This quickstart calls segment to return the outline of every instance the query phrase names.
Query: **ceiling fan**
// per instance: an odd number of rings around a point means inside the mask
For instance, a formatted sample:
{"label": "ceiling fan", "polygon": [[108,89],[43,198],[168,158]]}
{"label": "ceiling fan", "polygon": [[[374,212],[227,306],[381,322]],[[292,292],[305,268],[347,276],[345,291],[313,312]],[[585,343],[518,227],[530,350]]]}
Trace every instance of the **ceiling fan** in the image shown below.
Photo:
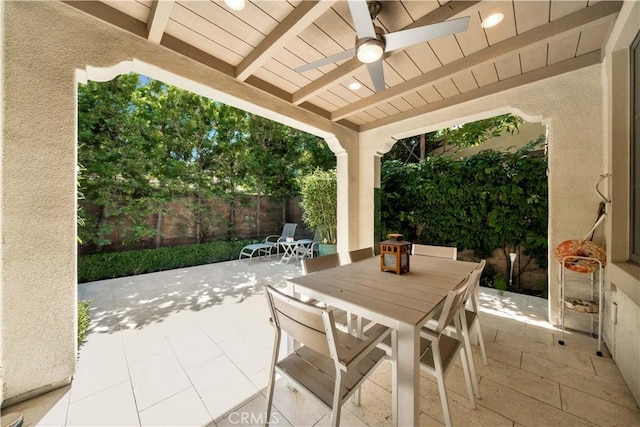
{"label": "ceiling fan", "polygon": [[467,30],[470,18],[466,17],[385,34],[381,28],[373,24],[382,9],[382,3],[378,1],[356,0],[349,0],[348,4],[353,20],[356,31],[356,40],[355,47],[345,51],[294,69],[300,73],[342,60],[354,57],[366,65],[374,87],[376,93],[385,90],[385,84],[382,60],[385,53],[404,48],[427,41]]}

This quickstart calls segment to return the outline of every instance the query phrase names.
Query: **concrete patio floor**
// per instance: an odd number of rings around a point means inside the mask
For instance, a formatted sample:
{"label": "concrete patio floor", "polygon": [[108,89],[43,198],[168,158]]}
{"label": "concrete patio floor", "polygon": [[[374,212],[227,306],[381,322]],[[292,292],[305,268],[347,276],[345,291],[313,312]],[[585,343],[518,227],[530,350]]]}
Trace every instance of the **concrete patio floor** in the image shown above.
{"label": "concrete patio floor", "polygon": [[[273,334],[268,318],[268,309],[261,288],[265,283],[285,287],[286,279],[303,274],[299,264],[281,264],[275,259],[234,261],[78,285],[78,299],[91,301],[92,324],[88,340],[80,349],[76,374],[71,385],[3,410],[3,414],[18,410],[25,415],[25,425],[86,426],[221,426],[262,424]],[[547,300],[511,293],[500,295],[494,290],[481,287],[482,323],[489,360],[489,366],[482,365],[479,353],[474,354],[482,398],[477,401],[477,410],[468,409],[461,366],[454,366],[446,379],[454,425],[563,426],[627,426],[640,425],[640,411],[607,350],[603,358],[595,356],[596,342],[580,334],[568,334],[565,347],[557,345],[558,333],[546,320]],[[374,426],[391,425],[391,365],[385,361],[363,387],[361,407],[349,402],[343,411],[342,426]],[[319,406],[302,394],[291,391],[280,380],[276,387],[274,425],[321,426],[329,424],[329,419]],[[421,382],[421,425],[442,425],[443,421],[436,383],[425,375]]]}

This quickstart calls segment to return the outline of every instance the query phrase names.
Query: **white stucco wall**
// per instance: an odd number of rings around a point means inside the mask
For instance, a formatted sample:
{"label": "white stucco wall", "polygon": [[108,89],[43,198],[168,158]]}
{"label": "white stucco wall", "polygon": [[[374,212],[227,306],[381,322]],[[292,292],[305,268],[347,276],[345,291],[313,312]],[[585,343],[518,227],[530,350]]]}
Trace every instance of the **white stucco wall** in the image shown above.
{"label": "white stucco wall", "polygon": [[606,286],[607,290],[605,309],[605,336],[607,343],[620,370],[636,400],[640,405],[640,266],[627,262],[629,255],[630,192],[629,185],[630,114],[629,65],[629,47],[640,30],[640,2],[625,2],[607,44],[604,65],[603,90],[605,94],[605,113],[606,131],[604,137],[605,145],[606,171],[611,176],[607,179],[608,189],[608,196],[612,201],[608,208],[608,219],[605,227],[607,246]]}
{"label": "white stucco wall", "polygon": [[45,34],[48,20],[41,21],[42,37],[29,43],[19,32],[28,31],[34,25],[12,15],[15,4],[5,2],[4,34],[3,56],[12,60],[3,62],[3,120],[1,161],[2,166],[2,341],[3,393],[6,399],[38,389],[56,386],[70,379],[75,367],[75,274],[75,144],[69,144],[75,137],[76,113],[73,100],[76,95],[75,74],[73,68],[49,60],[51,53]]}

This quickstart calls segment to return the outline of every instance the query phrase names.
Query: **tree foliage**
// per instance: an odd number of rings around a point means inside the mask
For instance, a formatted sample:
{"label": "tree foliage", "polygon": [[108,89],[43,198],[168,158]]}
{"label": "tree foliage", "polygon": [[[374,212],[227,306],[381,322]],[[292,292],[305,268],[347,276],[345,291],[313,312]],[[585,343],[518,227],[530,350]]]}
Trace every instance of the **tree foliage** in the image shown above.
{"label": "tree foliage", "polygon": [[540,266],[546,266],[547,240],[547,162],[545,157],[532,155],[531,149],[542,141],[538,140],[514,153],[504,153],[488,150],[462,160],[454,160],[443,157],[429,157],[424,162],[404,164],[399,161],[385,162],[382,169],[382,222],[383,236],[388,232],[400,232],[413,242],[457,247],[461,249],[473,249],[479,257],[489,257],[496,248],[502,248],[506,256],[512,247],[521,246],[526,248],[526,254],[534,257]]}
{"label": "tree foliage", "polygon": [[399,140],[394,146],[384,157],[384,161],[397,160],[406,163],[414,163],[422,161],[432,152],[441,149],[443,153],[452,148],[461,148],[479,145],[490,138],[499,136],[506,132],[512,134],[517,131],[519,126],[523,121],[520,117],[510,114],[506,114],[440,130]]}
{"label": "tree foliage", "polygon": [[[190,201],[191,213],[184,225],[185,235],[192,235],[198,244],[212,227],[231,229],[238,192],[247,191],[278,198],[284,202],[297,193],[296,177],[303,171],[335,167],[335,157],[322,139],[169,85],[134,74],[127,74],[105,83],[91,82],[78,88],[78,161],[81,166],[78,181],[81,207],[94,206],[91,212],[84,208],[79,211],[79,236],[82,243],[95,245],[99,248],[110,243],[109,236],[115,230],[119,230],[124,244],[154,238],[158,248],[162,243],[162,226],[166,216],[181,219],[179,213],[168,210],[169,202],[179,198]],[[229,218],[213,218],[206,202],[213,197],[223,200],[229,205]]]}
{"label": "tree foliage", "polygon": [[337,242],[337,175],[335,170],[327,171],[319,169],[300,178],[300,182],[302,198],[300,205],[303,209],[303,220],[309,227],[317,229],[320,239],[325,243],[333,244]]}

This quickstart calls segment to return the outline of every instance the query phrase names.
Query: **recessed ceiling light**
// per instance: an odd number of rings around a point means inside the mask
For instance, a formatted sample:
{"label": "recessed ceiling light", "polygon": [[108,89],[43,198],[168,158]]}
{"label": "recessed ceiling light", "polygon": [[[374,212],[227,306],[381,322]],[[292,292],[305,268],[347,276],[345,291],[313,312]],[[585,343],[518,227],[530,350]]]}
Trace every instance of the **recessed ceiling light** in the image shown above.
{"label": "recessed ceiling light", "polygon": [[354,91],[360,89],[362,87],[360,83],[358,82],[353,82],[348,85],[348,87],[349,89]]}
{"label": "recessed ceiling light", "polygon": [[238,11],[244,9],[245,5],[245,0],[224,0],[225,3],[230,9]]}
{"label": "recessed ceiling light", "polygon": [[495,26],[499,24],[504,18],[504,14],[502,13],[494,13],[485,18],[480,25],[484,28],[490,28]]}

